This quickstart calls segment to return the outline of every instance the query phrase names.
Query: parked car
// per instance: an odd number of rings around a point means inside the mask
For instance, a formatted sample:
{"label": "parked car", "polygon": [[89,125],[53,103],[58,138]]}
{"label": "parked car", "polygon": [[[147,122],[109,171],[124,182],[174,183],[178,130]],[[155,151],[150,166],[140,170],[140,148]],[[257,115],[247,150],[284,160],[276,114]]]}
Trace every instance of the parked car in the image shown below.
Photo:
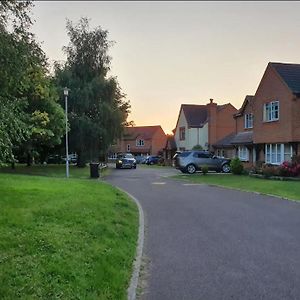
{"label": "parked car", "polygon": [[158,163],[160,159],[160,158],[159,156],[155,156],[151,155],[152,156],[148,156],[146,159],[145,163],[148,165],[153,165]]}
{"label": "parked car", "polygon": [[218,172],[230,173],[230,159],[217,157],[208,151],[186,151],[181,153],[177,154],[175,161],[175,167],[181,171],[181,172],[186,173],[192,174],[197,171],[201,171],[202,166],[207,166],[208,170],[212,170]]}
{"label": "parked car", "polygon": [[130,153],[122,153],[117,155],[116,163],[116,167],[117,169],[124,168],[132,168],[136,169],[136,160],[132,154]]}
{"label": "parked car", "polygon": [[57,155],[53,154],[55,155],[49,155],[46,160],[47,164],[60,164],[64,162],[64,161],[60,155],[56,154]]}
{"label": "parked car", "polygon": [[[68,157],[69,163],[75,163],[73,164],[77,163],[77,157],[78,157],[76,153],[70,153],[72,154],[68,154]],[[62,158],[65,163],[66,161],[66,156],[63,156]]]}
{"label": "parked car", "polygon": [[146,160],[147,157],[145,156],[138,155],[136,156],[135,157],[137,165],[138,164],[144,164]]}

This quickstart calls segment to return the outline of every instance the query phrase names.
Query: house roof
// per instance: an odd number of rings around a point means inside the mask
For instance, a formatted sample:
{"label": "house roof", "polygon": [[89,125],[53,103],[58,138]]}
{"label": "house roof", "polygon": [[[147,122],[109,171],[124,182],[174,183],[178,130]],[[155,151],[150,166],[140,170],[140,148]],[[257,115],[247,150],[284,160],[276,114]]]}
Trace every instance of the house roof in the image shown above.
{"label": "house roof", "polygon": [[271,65],[280,76],[287,85],[292,92],[297,96],[300,96],[300,64],[280,63],[270,62],[269,64]]}
{"label": "house roof", "polygon": [[253,131],[246,131],[244,132],[240,132],[238,133],[232,138],[231,143],[232,145],[245,144],[252,144],[253,142]]}
{"label": "house roof", "polygon": [[189,127],[196,127],[194,128],[202,127],[207,122],[208,114],[208,110],[206,105],[197,105],[187,104],[183,104],[182,103],[181,108],[183,111],[186,118],[187,123]]}
{"label": "house roof", "polygon": [[247,95],[245,98],[241,107],[234,116],[235,117],[241,116],[244,112],[245,109],[248,104],[251,105],[254,101],[254,96],[250,95]]}
{"label": "house roof", "polygon": [[155,133],[159,130],[163,131],[160,125],[156,125],[154,126],[139,126],[129,127],[125,127],[123,137],[124,140],[134,140],[139,137],[144,139],[147,140],[152,138]]}
{"label": "house roof", "polygon": [[216,148],[231,147],[233,147],[232,143],[231,143],[236,134],[235,133],[231,133],[215,143],[213,146]]}

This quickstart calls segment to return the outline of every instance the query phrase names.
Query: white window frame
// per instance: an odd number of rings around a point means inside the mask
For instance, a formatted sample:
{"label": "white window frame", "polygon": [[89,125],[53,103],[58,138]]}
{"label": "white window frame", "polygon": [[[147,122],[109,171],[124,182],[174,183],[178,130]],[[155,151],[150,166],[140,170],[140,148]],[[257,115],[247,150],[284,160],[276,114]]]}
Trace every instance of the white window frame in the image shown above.
{"label": "white window frame", "polygon": [[127,152],[130,152],[130,144],[127,144]]}
{"label": "white window frame", "polygon": [[139,147],[143,147],[145,144],[143,139],[137,139],[136,142],[136,146]]}
{"label": "white window frame", "polygon": [[244,127],[245,129],[252,128],[253,128],[253,114],[251,113],[247,114],[245,114],[244,119]]}
{"label": "white window frame", "polygon": [[[285,160],[285,156],[288,155],[290,156],[290,160],[293,155],[293,150],[291,145],[287,144],[266,144],[265,147],[265,162],[271,164],[275,165],[279,165],[283,163]],[[289,148],[289,152],[286,151],[287,148]]]}
{"label": "white window frame", "polygon": [[249,161],[249,149],[245,146],[239,146],[238,149],[238,156],[241,161]]}
{"label": "white window frame", "polygon": [[[277,100],[278,101],[274,101],[267,103],[264,104],[263,114],[263,118],[264,122],[271,122],[279,120],[279,116],[280,110],[279,101]],[[277,117],[276,115],[277,113]]]}

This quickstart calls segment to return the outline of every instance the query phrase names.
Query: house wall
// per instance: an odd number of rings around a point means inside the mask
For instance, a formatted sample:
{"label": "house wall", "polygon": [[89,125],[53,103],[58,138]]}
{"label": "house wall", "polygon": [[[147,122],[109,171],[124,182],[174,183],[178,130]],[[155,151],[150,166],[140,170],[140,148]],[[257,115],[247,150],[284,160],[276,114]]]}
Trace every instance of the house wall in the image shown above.
{"label": "house wall", "polygon": [[167,138],[167,137],[162,129],[158,129],[153,136],[152,141],[151,154],[154,155],[158,155],[158,154],[163,152],[163,149],[166,144]]}
{"label": "house wall", "polygon": [[[177,148],[178,151],[180,148],[184,148],[187,149],[187,144],[188,128],[186,119],[182,109],[181,109],[177,125],[174,136],[176,142]],[[186,139],[184,140],[180,140],[179,135],[179,128],[181,127],[185,127],[186,135]]]}
{"label": "house wall", "polygon": [[208,137],[208,125],[207,123],[201,128],[189,128],[188,131],[187,147],[186,148],[187,150],[191,150],[194,146],[199,144],[200,145],[204,148],[202,149],[207,149]]}
{"label": "house wall", "polygon": [[[255,144],[264,143],[285,143],[293,141],[293,134],[298,136],[293,127],[293,122],[297,117],[297,112],[300,111],[296,109],[294,104],[297,101],[293,101],[294,96],[273,68],[269,65],[265,72],[255,95],[254,108],[254,130],[253,139]],[[265,103],[276,100],[279,100],[279,120],[271,122],[263,122],[263,107]],[[298,125],[294,127],[300,126],[300,120],[298,124]],[[296,112],[292,112],[294,108]],[[299,118],[299,112],[298,114],[298,120]]]}
{"label": "house wall", "polygon": [[212,149],[212,145],[226,136],[236,131],[236,124],[233,116],[238,110],[230,104],[226,105],[221,109],[218,110],[217,104],[211,99],[211,103],[207,104],[209,117],[208,120],[208,143],[211,151]]}
{"label": "house wall", "polygon": [[[236,132],[251,131],[254,129],[252,128],[245,128],[245,115],[250,113],[254,114],[253,110],[253,106],[250,106],[248,102],[246,106],[245,106],[243,114],[241,116],[237,116],[236,119]],[[254,117],[255,119],[255,116]]]}

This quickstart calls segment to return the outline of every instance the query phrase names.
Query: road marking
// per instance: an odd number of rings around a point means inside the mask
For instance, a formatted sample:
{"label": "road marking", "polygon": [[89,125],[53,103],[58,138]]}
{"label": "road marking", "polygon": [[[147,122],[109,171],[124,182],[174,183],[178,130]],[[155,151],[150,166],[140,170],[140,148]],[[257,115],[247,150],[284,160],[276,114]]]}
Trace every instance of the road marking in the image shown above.
{"label": "road marking", "polygon": [[186,183],[182,185],[187,186],[199,186],[203,184],[196,184],[190,183]]}
{"label": "road marking", "polygon": [[163,182],[152,182],[153,185],[164,185],[167,183]]}

